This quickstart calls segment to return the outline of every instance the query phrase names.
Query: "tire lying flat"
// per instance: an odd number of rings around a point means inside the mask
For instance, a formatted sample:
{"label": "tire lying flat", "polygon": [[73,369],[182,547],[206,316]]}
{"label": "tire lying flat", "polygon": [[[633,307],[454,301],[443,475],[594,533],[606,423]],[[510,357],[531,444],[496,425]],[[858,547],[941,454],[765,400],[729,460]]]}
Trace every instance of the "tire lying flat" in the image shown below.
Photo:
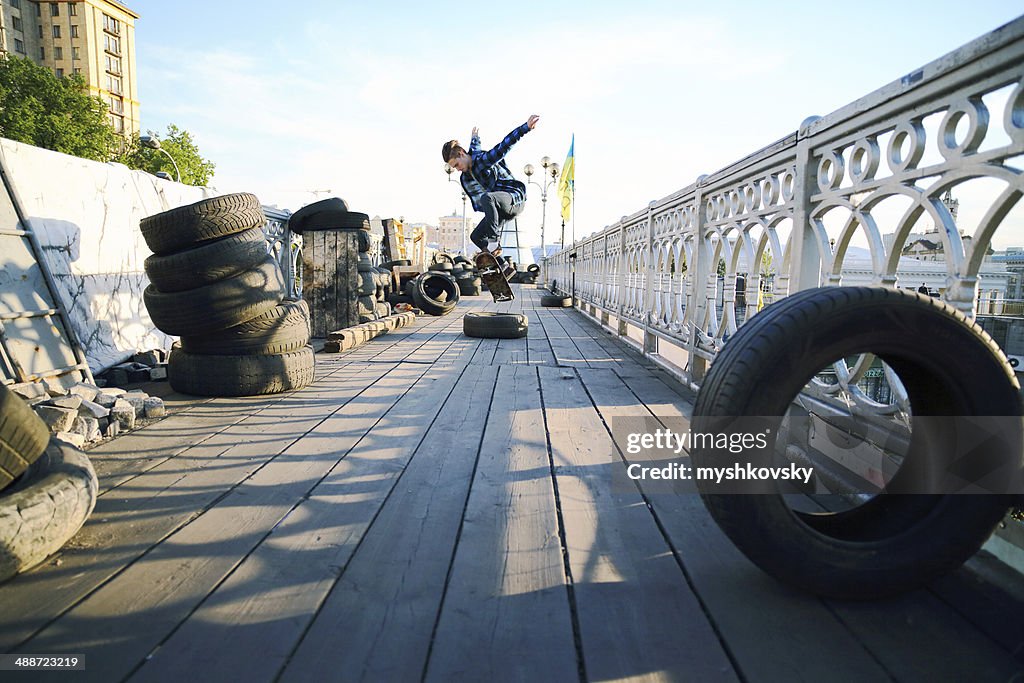
{"label": "tire lying flat", "polygon": [[481,312],[469,312],[463,318],[463,331],[466,336],[481,338],[513,339],[526,337],[528,333],[528,318],[525,314]]}
{"label": "tire lying flat", "polygon": [[140,229],[150,249],[157,255],[165,255],[179,251],[191,245],[263,226],[267,221],[257,197],[249,193],[237,193],[207,199],[141,219]]}
{"label": "tire lying flat", "polygon": [[268,252],[265,234],[261,228],[252,228],[245,231],[188,247],[180,251],[162,256],[154,254],[146,259],[144,265],[149,280],[158,291],[166,293],[183,291],[224,279],[254,267],[264,260]]}
{"label": "tire lying flat", "polygon": [[50,435],[48,427],[24,400],[0,384],[0,490],[4,489],[42,455],[49,443]]}
{"label": "tire lying flat", "polygon": [[[809,379],[832,361],[872,351],[896,371],[907,390],[914,416],[1021,415],[1021,391],[1001,350],[978,325],[950,307],[930,297],[892,288],[834,287],[799,292],[769,306],[742,327],[717,356],[698,395],[693,414],[693,432],[713,431],[717,419],[738,416],[781,416]],[[711,515],[736,546],[765,571],[784,582],[819,595],[848,599],[872,599],[910,590],[958,567],[981,547],[1013,502],[1007,495],[920,495],[880,494],[859,507],[837,514],[808,514],[793,510],[779,493],[725,495],[714,492],[713,485],[698,480],[698,488]],[[929,442],[914,450],[914,438],[903,467],[940,467],[943,448]],[[691,454],[695,468],[716,466],[715,451],[696,447]],[[1007,442],[1021,444],[1020,419],[1006,420]],[[1008,466],[1021,468],[1021,452],[1017,450]]]}
{"label": "tire lying flat", "polygon": [[188,353],[179,348],[172,349],[168,367],[168,377],[171,387],[180,393],[203,396],[244,396],[273,394],[300,388],[309,385],[314,379],[315,358],[312,347],[307,346],[297,350],[282,354],[258,355],[200,355]]}
{"label": "tire lying flat", "polygon": [[211,355],[236,355],[251,354],[262,355],[286,353],[300,349],[308,344],[310,336],[308,306],[304,301],[285,301],[265,313],[234,327],[202,336],[181,336],[181,348],[185,353]]}
{"label": "tire lying flat", "polygon": [[572,307],[572,298],[570,297],[552,294],[547,295],[542,295],[540,298],[540,302],[543,307]]}
{"label": "tire lying flat", "polygon": [[98,489],[97,478],[88,457],[81,451],[64,442],[54,439],[47,444],[42,456],[35,461],[15,484],[0,495],[0,582],[37,565],[62,547],[82,526],[95,506]]}
{"label": "tire lying flat", "polygon": [[231,277],[182,292],[160,292],[150,284],[144,292],[144,299],[151,318],[156,326],[165,333],[178,336],[194,336],[225,329],[241,324],[269,311],[281,302],[285,295],[285,281],[276,260],[268,254],[259,266]]}

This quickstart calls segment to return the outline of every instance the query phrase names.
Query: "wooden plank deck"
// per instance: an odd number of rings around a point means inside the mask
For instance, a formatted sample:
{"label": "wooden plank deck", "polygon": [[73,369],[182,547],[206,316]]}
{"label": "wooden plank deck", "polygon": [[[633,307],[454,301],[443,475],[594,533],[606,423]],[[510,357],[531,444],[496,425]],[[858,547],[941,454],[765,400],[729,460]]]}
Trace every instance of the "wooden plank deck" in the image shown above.
{"label": "wooden plank deck", "polygon": [[[611,440],[611,421],[625,417],[686,420],[693,404],[671,378],[574,309],[541,309],[538,290],[524,286],[515,301],[496,306],[487,299],[465,299],[449,317],[424,319],[345,353],[318,356],[317,380],[304,390],[263,398],[199,400],[155,424],[90,451],[101,482],[101,495],[90,521],[57,558],[0,586],[0,652],[14,654],[85,654],[86,670],[76,678],[97,681],[239,680],[244,681],[591,681],[1023,681],[1024,582],[984,555],[931,587],[891,601],[857,604],[820,600],[783,587],[754,568],[717,529],[695,495],[667,495],[645,484],[623,489],[619,482],[628,460]],[[461,335],[462,314],[479,309],[526,312],[531,324],[526,340],[479,340]],[[35,672],[32,680],[62,680],[66,674]]]}

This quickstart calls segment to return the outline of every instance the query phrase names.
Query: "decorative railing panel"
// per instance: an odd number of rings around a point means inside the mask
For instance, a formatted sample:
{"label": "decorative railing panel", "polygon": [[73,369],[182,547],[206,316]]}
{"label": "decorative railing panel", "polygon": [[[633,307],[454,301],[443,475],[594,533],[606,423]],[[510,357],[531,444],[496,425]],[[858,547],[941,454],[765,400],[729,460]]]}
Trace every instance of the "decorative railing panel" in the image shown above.
{"label": "decorative railing panel", "polygon": [[[873,283],[916,288],[917,282],[899,282],[900,261],[913,236],[924,231],[935,238],[945,272],[944,299],[967,314],[973,314],[980,294],[979,285],[996,230],[1015,224],[1024,243],[1024,212],[1017,205],[1024,187],[1024,18],[1020,18],[827,116],[808,118],[797,132],[589,236],[546,260],[544,278],[590,307],[617,318],[623,335],[627,324],[643,330],[645,351],[656,349],[659,338],[674,343],[689,352],[684,378],[699,383],[705,365],[738,328],[766,304],[804,288],[842,284],[844,268],[870,269]],[[839,388],[853,392],[872,360],[865,357],[852,368],[837,368]],[[958,215],[956,196],[969,197],[970,211]],[[894,379],[894,405],[899,399],[898,380]]]}

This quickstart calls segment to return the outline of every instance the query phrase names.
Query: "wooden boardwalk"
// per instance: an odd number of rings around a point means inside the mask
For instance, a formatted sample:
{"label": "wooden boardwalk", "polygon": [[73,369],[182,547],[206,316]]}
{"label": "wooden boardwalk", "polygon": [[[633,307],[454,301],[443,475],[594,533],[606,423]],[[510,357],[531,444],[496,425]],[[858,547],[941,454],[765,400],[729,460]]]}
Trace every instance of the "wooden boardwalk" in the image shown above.
{"label": "wooden boardwalk", "polygon": [[[979,555],[968,567],[926,589],[895,600],[863,604],[820,600],[783,587],[754,568],[715,527],[696,495],[673,495],[612,482],[627,464],[610,437],[611,421],[624,416],[685,419],[692,403],[669,378],[575,310],[540,308],[537,290],[524,286],[515,302],[496,307],[487,299],[465,299],[449,317],[425,319],[343,354],[318,355],[317,381],[303,390],[272,397],[196,401],[169,396],[182,411],[91,451],[103,494],[89,522],[60,556],[0,587],[0,652],[26,654],[84,653],[87,668],[74,679],[97,681],[656,681],[1024,681],[1024,583],[991,558]],[[525,340],[478,340],[461,335],[462,313],[495,308],[527,312],[531,331]],[[36,673],[32,680],[67,680],[67,673]]]}

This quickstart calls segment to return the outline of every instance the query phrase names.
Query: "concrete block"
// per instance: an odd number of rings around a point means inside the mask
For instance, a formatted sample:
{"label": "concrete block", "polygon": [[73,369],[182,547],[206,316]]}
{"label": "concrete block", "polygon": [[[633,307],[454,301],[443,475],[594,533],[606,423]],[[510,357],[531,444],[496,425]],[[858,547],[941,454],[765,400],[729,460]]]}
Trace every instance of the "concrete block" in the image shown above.
{"label": "concrete block", "polygon": [[78,448],[82,448],[85,444],[85,439],[81,434],[64,431],[55,434],[55,438],[62,440]]}
{"label": "concrete block", "polygon": [[111,420],[102,430],[104,437],[110,438],[118,436],[120,432],[120,423],[116,420]]}
{"label": "concrete block", "polygon": [[118,400],[118,396],[109,394],[105,388],[104,391],[98,394],[95,400],[96,404],[108,410],[113,407],[114,403]]}
{"label": "concrete block", "polygon": [[45,377],[41,382],[48,395],[53,397],[66,395],[67,390],[57,377]]}
{"label": "concrete block", "polygon": [[45,386],[40,383],[30,382],[25,382],[11,385],[6,388],[26,400],[37,398],[44,398],[49,396]]}
{"label": "concrete block", "polygon": [[97,394],[99,393],[100,389],[94,385],[83,383],[76,383],[69,388],[68,393],[74,395],[81,396],[84,400],[94,401]]}
{"label": "concrete block", "polygon": [[135,414],[136,419],[143,417],[145,408],[145,400],[149,397],[146,395],[126,394],[115,403],[115,408],[119,405],[125,403],[131,406]]}
{"label": "concrete block", "polygon": [[123,386],[129,383],[127,370],[119,368],[111,368],[106,374],[108,385],[105,389],[111,388],[111,385],[115,387]]}
{"label": "concrete block", "polygon": [[[87,415],[95,419],[97,419],[109,416],[109,407],[105,407],[96,402],[91,401],[87,401],[83,399],[78,411],[80,415]],[[102,395],[98,393],[97,398]]]}
{"label": "concrete block", "polygon": [[111,409],[110,416],[112,420],[118,423],[121,430],[129,430],[135,427],[136,415],[134,406],[129,402],[123,399],[118,399]]}
{"label": "concrete block", "polygon": [[150,369],[149,374],[150,381],[157,381],[166,380],[168,376],[167,365],[159,365]]}
{"label": "concrete block", "polygon": [[157,397],[151,397],[144,400],[144,413],[146,418],[156,418],[166,416],[166,408],[163,400]]}
{"label": "concrete block", "polygon": [[132,356],[132,362],[152,367],[154,367],[160,363],[161,359],[159,353],[155,350],[146,351],[137,353]]}
{"label": "concrete block", "polygon": [[39,405],[35,410],[39,416],[47,425],[53,434],[70,431],[77,416],[77,410],[52,406]]}
{"label": "concrete block", "polygon": [[117,387],[107,387],[103,389],[102,393],[109,396],[118,397],[123,395],[128,392],[125,389]]}
{"label": "concrete block", "polygon": [[77,411],[85,400],[79,395],[69,394],[69,395],[57,397],[49,399],[48,404],[53,406]]}
{"label": "concrete block", "polygon": [[86,442],[97,440],[102,438],[97,419],[92,417],[80,414],[75,420],[69,432],[81,435]]}

